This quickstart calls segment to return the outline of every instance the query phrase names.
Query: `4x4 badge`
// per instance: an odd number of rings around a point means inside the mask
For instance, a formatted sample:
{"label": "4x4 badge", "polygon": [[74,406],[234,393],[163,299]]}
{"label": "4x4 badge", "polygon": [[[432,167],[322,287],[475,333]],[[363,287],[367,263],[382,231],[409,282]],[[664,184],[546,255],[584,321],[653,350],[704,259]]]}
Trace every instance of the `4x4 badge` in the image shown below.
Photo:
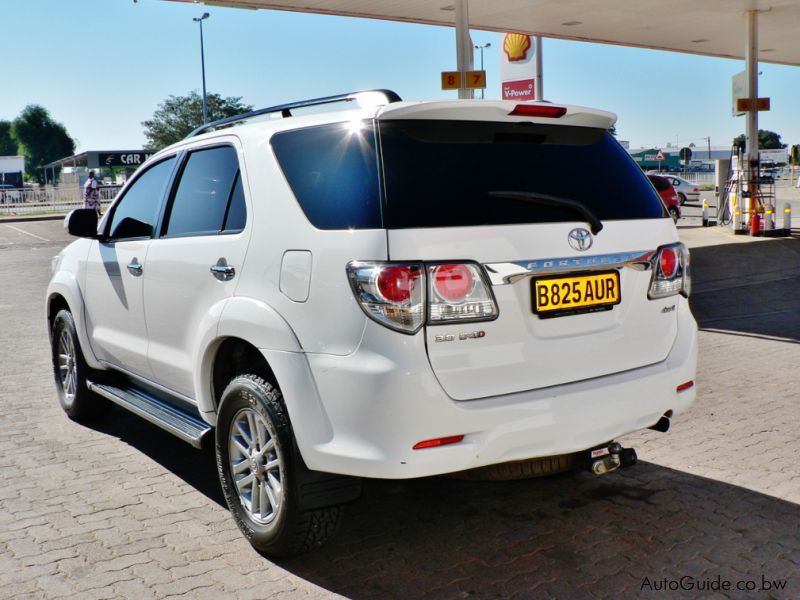
{"label": "4x4 badge", "polygon": [[574,250],[581,251],[586,251],[593,245],[593,236],[586,228],[575,228],[568,233],[568,240],[569,244]]}

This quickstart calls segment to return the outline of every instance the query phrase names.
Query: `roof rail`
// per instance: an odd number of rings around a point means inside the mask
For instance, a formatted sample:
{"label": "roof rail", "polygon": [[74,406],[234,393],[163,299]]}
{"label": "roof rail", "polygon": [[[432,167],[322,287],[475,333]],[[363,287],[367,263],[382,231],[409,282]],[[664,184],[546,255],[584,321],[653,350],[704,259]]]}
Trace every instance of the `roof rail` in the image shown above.
{"label": "roof rail", "polygon": [[367,94],[379,94],[383,96],[387,104],[402,101],[398,94],[391,90],[379,89],[353,92],[331,96],[301,101],[259,109],[249,112],[215,121],[196,128],[188,135],[187,139],[224,126],[228,126],[248,120],[262,115],[280,112],[284,118],[292,116],[291,110],[334,103],[357,101]]}

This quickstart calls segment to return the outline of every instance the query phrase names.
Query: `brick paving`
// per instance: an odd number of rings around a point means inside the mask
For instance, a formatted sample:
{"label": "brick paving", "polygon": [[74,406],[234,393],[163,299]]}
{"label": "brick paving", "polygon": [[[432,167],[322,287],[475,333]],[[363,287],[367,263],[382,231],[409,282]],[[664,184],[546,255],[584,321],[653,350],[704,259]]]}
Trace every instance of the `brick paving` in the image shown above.
{"label": "brick paving", "polygon": [[[43,297],[51,257],[65,241],[59,222],[13,224],[47,242],[0,224],[0,406],[0,597],[41,598],[223,598],[431,597],[435,598],[664,596],[651,589],[666,579],[732,580],[788,579],[788,588],[757,595],[784,598],[800,597],[800,438],[800,317],[794,313],[800,288],[800,240],[741,242],[713,230],[684,230],[694,250],[695,290],[693,301],[702,326],[698,401],[689,413],[675,420],[669,433],[641,432],[621,441],[638,449],[641,463],[632,469],[600,478],[581,472],[522,482],[478,483],[439,478],[404,482],[366,481],[363,498],[350,508],[342,532],[324,549],[294,560],[273,562],[254,552],[242,538],[224,506],[210,451],[198,451],[128,413],[114,408],[108,418],[91,428],[72,423],[59,409],[53,388],[43,318]],[[684,597],[707,596],[709,592],[682,591]],[[734,590],[723,594],[743,598],[751,594]],[[717,264],[721,256],[730,265],[723,273]]]}

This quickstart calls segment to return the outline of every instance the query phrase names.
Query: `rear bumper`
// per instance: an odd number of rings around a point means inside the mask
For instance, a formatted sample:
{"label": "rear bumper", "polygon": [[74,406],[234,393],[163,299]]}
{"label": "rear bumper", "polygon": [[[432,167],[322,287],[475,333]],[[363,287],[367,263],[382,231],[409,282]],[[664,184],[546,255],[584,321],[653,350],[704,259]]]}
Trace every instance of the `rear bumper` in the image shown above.
{"label": "rear bumper", "polygon": [[[427,362],[423,335],[405,337],[399,345],[397,334],[377,325],[368,327],[359,350],[348,356],[264,352],[281,385],[302,455],[310,469],[356,476],[397,479],[421,477],[465,470],[491,464],[581,451],[654,424],[667,410],[679,415],[695,400],[695,387],[676,393],[676,386],[695,379],[697,356],[697,327],[685,300],[679,300],[679,327],[676,341],[666,360],[651,366],[589,380],[544,389],[469,401],[454,401],[445,394]],[[411,450],[420,441],[452,435],[465,435],[461,443],[422,450]],[[394,355],[387,355],[386,348],[394,348]]]}

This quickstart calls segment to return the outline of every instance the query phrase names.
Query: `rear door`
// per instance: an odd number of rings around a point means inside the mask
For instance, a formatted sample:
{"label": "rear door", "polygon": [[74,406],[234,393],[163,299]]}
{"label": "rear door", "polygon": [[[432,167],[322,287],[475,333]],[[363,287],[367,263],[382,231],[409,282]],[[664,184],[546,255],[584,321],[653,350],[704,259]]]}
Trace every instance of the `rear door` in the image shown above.
{"label": "rear door", "polygon": [[149,334],[149,361],[155,381],[188,397],[194,397],[193,381],[194,363],[200,336],[219,318],[225,300],[233,295],[245,256],[248,238],[244,175],[240,165],[237,141],[232,137],[226,143],[191,150],[184,156],[173,192],[166,210],[160,234],[152,243],[148,255],[148,263],[144,278],[144,303]]}
{"label": "rear door", "polygon": [[[441,384],[452,398],[464,400],[554,386],[632,369],[665,360],[677,333],[676,313],[661,310],[676,300],[650,301],[648,295],[651,273],[645,266],[656,246],[676,241],[676,232],[653,188],[629,156],[604,129],[514,122],[385,120],[380,123],[390,260],[472,261],[483,265],[499,308],[497,320],[426,326],[429,360]],[[601,302],[580,305],[564,305],[552,312],[542,311],[535,301],[537,281],[548,284],[551,296],[575,282],[586,296],[590,282],[615,280],[614,289],[592,287],[591,297],[603,291]],[[603,230],[592,236],[585,216],[564,204],[541,202],[541,198],[577,200],[602,219]],[[533,197],[526,202],[519,194]]]}

